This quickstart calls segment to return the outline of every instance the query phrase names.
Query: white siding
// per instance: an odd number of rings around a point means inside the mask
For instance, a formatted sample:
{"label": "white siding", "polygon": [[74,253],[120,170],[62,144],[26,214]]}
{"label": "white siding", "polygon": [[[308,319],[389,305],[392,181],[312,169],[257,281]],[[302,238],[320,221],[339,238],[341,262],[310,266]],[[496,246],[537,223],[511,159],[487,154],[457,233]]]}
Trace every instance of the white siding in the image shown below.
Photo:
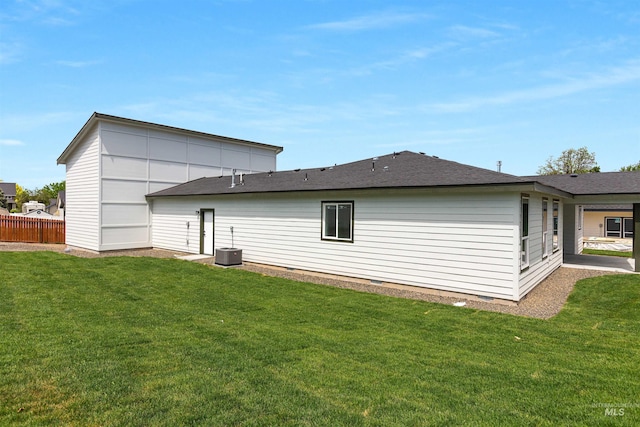
{"label": "white siding", "polygon": [[270,150],[239,143],[189,136],[177,132],[161,131],[144,127],[102,121],[100,135],[102,143],[100,160],[101,168],[95,164],[96,181],[100,170],[103,197],[93,214],[97,218],[99,211],[102,222],[91,232],[100,243],[92,249],[103,250],[148,247],[152,246],[150,212],[144,195],[205,176],[218,176],[233,168],[246,172],[266,171],[275,169],[276,153]]}
{"label": "white siding", "polygon": [[192,253],[200,253],[200,216],[196,212],[201,208],[201,204],[192,200],[188,201],[165,201],[153,200],[151,207],[152,213],[153,247]]}
{"label": "white siding", "polygon": [[564,207],[565,216],[567,216],[567,212],[571,212],[574,223],[570,224],[563,220],[565,233],[568,227],[573,230],[573,235],[571,236],[571,240],[565,239],[564,242],[564,250],[566,253],[566,246],[571,245],[574,254],[581,254],[583,247],[584,231],[583,216],[581,219],[582,210],[580,205],[569,205]]}
{"label": "white siding", "polygon": [[72,246],[95,250],[99,250],[99,196],[100,192],[99,177],[99,147],[98,126],[96,126],[79,145],[66,164],[66,244]]}
{"label": "white siding", "polygon": [[[562,265],[562,229],[563,207],[561,201],[559,207],[559,228],[558,232],[559,242],[559,250],[553,251],[553,197],[549,195],[534,194],[530,194],[529,201],[529,210],[530,214],[529,227],[529,244],[530,252],[529,267],[520,272],[519,285],[518,291],[514,296],[513,300],[518,300],[523,297],[550,274]],[[547,249],[547,255],[543,259],[542,236],[543,229],[542,224],[542,198],[547,197],[548,203],[547,228],[548,234]]]}
{"label": "white siding", "polygon": [[[517,295],[518,272],[513,267],[518,255],[513,243],[518,240],[519,196],[512,194],[450,195],[406,194],[396,191],[394,195],[368,195],[361,193],[348,193],[317,195],[266,195],[262,197],[157,199],[153,201],[153,241],[155,247],[198,253],[199,249],[199,218],[195,212],[204,208],[215,209],[215,248],[232,246],[230,228],[234,226],[234,245],[242,250],[246,261],[444,290],[509,299]],[[323,200],[354,201],[354,243],[321,240],[321,204]]]}

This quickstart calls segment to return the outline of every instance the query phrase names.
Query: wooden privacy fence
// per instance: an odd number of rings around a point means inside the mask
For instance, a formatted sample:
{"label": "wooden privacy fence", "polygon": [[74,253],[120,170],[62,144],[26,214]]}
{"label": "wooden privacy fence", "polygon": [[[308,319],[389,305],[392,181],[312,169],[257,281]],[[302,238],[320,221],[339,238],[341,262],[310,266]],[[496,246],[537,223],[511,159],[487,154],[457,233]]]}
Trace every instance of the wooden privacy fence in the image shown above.
{"label": "wooden privacy fence", "polygon": [[15,216],[0,216],[0,241],[13,242],[38,243],[65,243],[65,221],[36,218],[31,218]]}

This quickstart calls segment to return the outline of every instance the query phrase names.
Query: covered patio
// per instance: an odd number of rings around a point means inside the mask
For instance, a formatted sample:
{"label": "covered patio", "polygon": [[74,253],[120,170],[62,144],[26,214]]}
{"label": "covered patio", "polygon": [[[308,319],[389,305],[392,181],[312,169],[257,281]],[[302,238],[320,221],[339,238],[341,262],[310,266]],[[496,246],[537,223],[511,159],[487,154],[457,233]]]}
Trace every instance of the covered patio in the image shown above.
{"label": "covered patio", "polygon": [[[570,193],[573,197],[564,200],[563,225],[563,240],[564,264],[582,265],[592,263],[596,266],[600,264],[602,268],[614,268],[640,272],[640,241],[637,237],[640,227],[640,172],[606,172],[580,174],[536,176],[535,179],[539,182]],[[583,237],[583,205],[606,205],[608,204],[633,204],[633,211],[632,258],[619,260],[595,260],[593,255],[581,255],[584,242]],[[599,258],[617,258],[615,257],[595,257]]]}
{"label": "covered patio", "polygon": [[636,261],[632,258],[628,258],[612,256],[588,255],[576,254],[565,254],[564,257],[563,267],[582,269],[607,271],[623,273],[632,273],[636,272]]}

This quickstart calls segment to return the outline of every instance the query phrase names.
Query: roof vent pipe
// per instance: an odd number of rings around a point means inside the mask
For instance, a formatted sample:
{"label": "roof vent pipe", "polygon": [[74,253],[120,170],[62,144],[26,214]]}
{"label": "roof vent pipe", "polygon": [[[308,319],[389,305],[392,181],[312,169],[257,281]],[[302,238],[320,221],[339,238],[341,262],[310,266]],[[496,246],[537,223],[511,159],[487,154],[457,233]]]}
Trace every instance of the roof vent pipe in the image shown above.
{"label": "roof vent pipe", "polygon": [[236,169],[232,169],[232,176],[231,187],[229,188],[234,188],[236,185],[235,181],[236,173]]}

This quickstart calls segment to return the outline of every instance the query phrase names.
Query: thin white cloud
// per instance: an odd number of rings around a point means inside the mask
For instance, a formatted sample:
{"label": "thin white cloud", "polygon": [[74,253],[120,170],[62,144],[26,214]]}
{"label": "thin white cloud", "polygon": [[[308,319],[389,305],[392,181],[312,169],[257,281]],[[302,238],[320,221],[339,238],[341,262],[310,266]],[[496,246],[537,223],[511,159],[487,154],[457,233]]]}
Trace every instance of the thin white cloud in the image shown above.
{"label": "thin white cloud", "polygon": [[[390,59],[352,68],[347,70],[346,74],[359,76],[370,74],[377,70],[384,69],[394,69],[400,66],[417,61],[423,60],[433,55],[452,48],[456,46],[456,43],[448,42],[428,47],[416,48],[406,51],[395,57]],[[345,73],[341,69],[339,73]]]}
{"label": "thin white cloud", "polygon": [[498,37],[500,34],[494,31],[483,28],[477,27],[472,27],[461,25],[456,25],[449,28],[449,31],[453,37],[458,38],[484,38],[482,39]]}
{"label": "thin white cloud", "polygon": [[17,146],[24,145],[24,143],[22,141],[13,139],[0,139],[0,145],[3,146]]}
{"label": "thin white cloud", "polygon": [[584,52],[591,53],[595,52],[602,53],[614,52],[627,47],[627,45],[632,45],[633,41],[623,35],[606,39],[586,39],[574,44],[571,46],[559,52],[560,55],[567,56],[584,53]]}
{"label": "thin white cloud", "polygon": [[100,64],[102,61],[95,60],[85,61],[76,61],[62,60],[58,60],[60,61],[56,61],[56,64],[63,66],[74,68],[82,68]]}
{"label": "thin white cloud", "polygon": [[334,21],[315,24],[305,27],[311,29],[345,32],[351,32],[387,28],[403,24],[419,21],[430,18],[430,15],[422,13],[410,13],[384,12],[365,15],[341,21]]}
{"label": "thin white cloud", "polygon": [[572,78],[562,83],[508,92],[492,96],[470,98],[452,102],[431,104],[425,107],[427,111],[446,113],[466,112],[476,110],[484,107],[506,105],[553,99],[597,89],[615,86],[635,81],[640,80],[640,59],[621,66],[608,69],[599,73],[593,73],[577,78]]}
{"label": "thin white cloud", "polygon": [[[3,20],[16,22],[33,21],[38,21],[47,25],[56,26],[66,26],[74,24],[74,19],[81,14],[80,10],[70,5],[69,1],[47,0],[22,0],[8,6],[1,16]],[[82,6],[86,7],[86,3],[92,2],[85,2]]]}

